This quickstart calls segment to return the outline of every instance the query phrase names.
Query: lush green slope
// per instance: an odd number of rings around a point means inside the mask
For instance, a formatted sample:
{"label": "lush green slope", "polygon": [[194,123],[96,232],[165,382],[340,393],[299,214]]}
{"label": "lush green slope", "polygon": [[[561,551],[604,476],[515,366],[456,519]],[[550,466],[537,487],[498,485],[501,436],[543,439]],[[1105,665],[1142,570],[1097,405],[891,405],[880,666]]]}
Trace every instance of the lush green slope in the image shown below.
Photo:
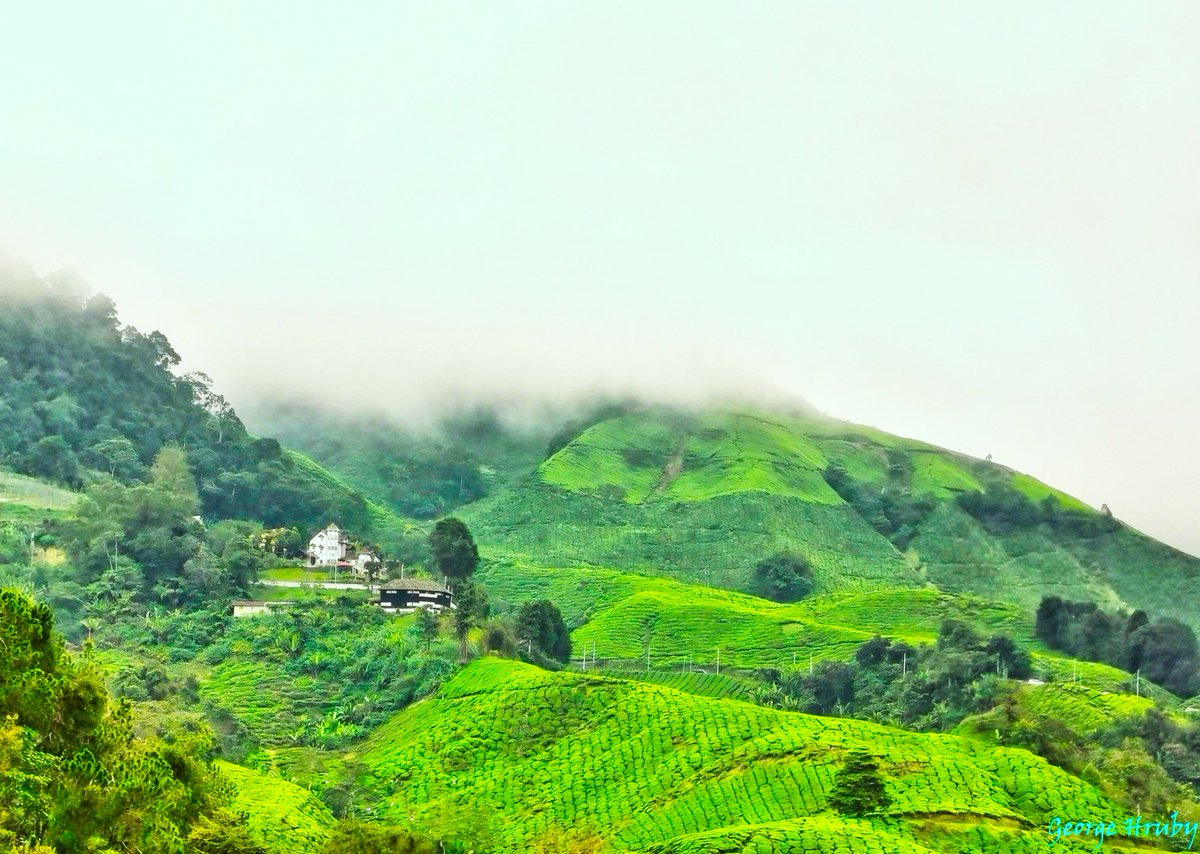
{"label": "lush green slope", "polygon": [[[751,838],[756,832],[794,841],[752,850],[832,850],[843,820],[826,810],[832,778],[848,751],[861,746],[879,757],[892,801],[884,816],[861,825],[868,851],[977,850],[1050,850],[1041,826],[1055,815],[1114,816],[1119,812],[1091,787],[1022,750],[1000,749],[950,736],[915,734],[860,722],[775,711],[732,700],[699,697],[659,686],[578,673],[552,673],[510,661],[483,658],[465,669],[434,698],[412,706],[374,734],[357,757],[369,770],[380,812],[393,820],[412,819],[418,828],[435,831],[448,804],[489,818],[496,851],[525,851],[553,834],[604,835],[618,850],[643,850],[667,842],[671,851],[728,851],[715,838]],[[962,847],[943,848],[945,838],[977,840]],[[795,848],[806,828],[814,833],[809,848]],[[715,830],[717,837],[695,837]]]}
{"label": "lush green slope", "polygon": [[[1200,581],[1200,561],[1154,541],[1025,474],[879,431],[811,415],[722,412],[695,414],[645,408],[606,419],[586,429],[522,479],[461,510],[487,554],[554,566],[602,566],[747,590],[754,564],[781,551],[796,552],[812,564],[817,592],[860,592],[933,583],[942,589],[1012,603],[1031,611],[1045,594],[1173,616],[1200,628],[1200,610],[1174,591]],[[969,496],[986,496],[974,504],[964,503]]]}
{"label": "lush green slope", "polygon": [[[1035,636],[1032,614],[1014,606],[928,589],[895,589],[814,597],[796,604],[781,604],[738,593],[606,569],[550,568],[501,561],[490,566],[479,576],[499,604],[546,598],[556,602],[572,630],[576,664],[593,654],[601,667],[644,668],[648,658],[652,670],[666,669],[676,674],[701,669],[714,674],[719,651],[721,667],[736,670],[776,669],[785,672],[830,659],[847,660],[863,642],[878,634],[915,645],[933,643],[944,620],[961,620],[985,638],[1003,633],[1034,653],[1037,668],[1047,679],[1076,680],[1099,691],[1124,692],[1131,675],[1108,665],[1075,661],[1049,649]],[[1169,700],[1169,694],[1143,680],[1144,693]]]}
{"label": "lush green slope", "polygon": [[795,497],[755,493],[725,495],[705,501],[673,503],[662,500],[636,505],[578,493],[568,494],[530,478],[518,486],[466,508],[459,514],[468,522],[485,552],[551,565],[599,565],[734,588],[746,587],[753,565],[766,556],[785,551],[799,552],[812,563],[818,591],[867,589],[920,583],[918,572],[847,505],[814,504]]}
{"label": "lush green slope", "polygon": [[329,840],[336,822],[326,806],[311,792],[286,780],[222,761],[215,763],[222,774],[233,786],[235,794],[232,806],[235,811],[245,813],[251,837],[269,851],[284,854],[317,851]]}
{"label": "lush green slope", "polygon": [[4,518],[14,508],[26,508],[37,511],[66,511],[74,504],[78,496],[70,491],[34,478],[0,470],[0,518]]}
{"label": "lush green slope", "polygon": [[343,416],[301,404],[265,406],[251,412],[247,421],[263,434],[272,435],[338,474],[352,487],[371,501],[404,517],[433,518],[477,499],[537,465],[545,451],[547,437],[544,430],[517,429],[505,424],[491,411],[475,410],[453,414],[421,429],[404,426],[380,417]]}
{"label": "lush green slope", "polygon": [[[1200,561],[1142,535],[1087,507],[1084,503],[1025,474],[881,431],[811,414],[744,411],[685,412],[646,407],[630,409],[586,426],[535,467],[532,440],[493,440],[492,458],[500,468],[485,466],[483,451],[470,459],[494,474],[484,489],[469,489],[448,505],[468,500],[457,512],[468,522],[486,553],[552,566],[603,566],[745,590],[755,563],[785,550],[801,554],[813,567],[817,593],[934,585],[1032,609],[1045,594],[1176,617],[1200,629],[1200,609],[1173,593],[1183,585],[1200,583]],[[299,431],[351,485],[366,486],[386,504],[387,484],[379,481],[385,447],[416,453],[382,428],[362,426],[351,440],[325,435],[310,425]],[[1015,521],[971,514],[961,498],[972,495],[1011,496],[1027,505]],[[453,460],[473,448],[461,440],[442,449]]]}

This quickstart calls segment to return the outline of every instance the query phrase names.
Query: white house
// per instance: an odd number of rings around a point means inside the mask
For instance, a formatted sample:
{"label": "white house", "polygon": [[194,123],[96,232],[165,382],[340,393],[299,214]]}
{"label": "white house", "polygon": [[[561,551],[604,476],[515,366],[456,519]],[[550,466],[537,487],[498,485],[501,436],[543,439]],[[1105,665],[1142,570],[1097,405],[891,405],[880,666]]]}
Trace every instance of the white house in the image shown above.
{"label": "white house", "polygon": [[349,548],[349,537],[335,524],[331,524],[311,538],[306,552],[309,566],[335,566],[346,558]]}
{"label": "white house", "polygon": [[353,572],[358,575],[365,575],[369,564],[380,561],[377,555],[368,550],[362,550],[353,558],[352,565]]}
{"label": "white house", "polygon": [[352,572],[357,575],[365,575],[369,564],[378,561],[379,557],[369,550],[352,547],[348,535],[335,524],[331,524],[312,537],[306,551],[309,566],[318,567],[338,567]]}

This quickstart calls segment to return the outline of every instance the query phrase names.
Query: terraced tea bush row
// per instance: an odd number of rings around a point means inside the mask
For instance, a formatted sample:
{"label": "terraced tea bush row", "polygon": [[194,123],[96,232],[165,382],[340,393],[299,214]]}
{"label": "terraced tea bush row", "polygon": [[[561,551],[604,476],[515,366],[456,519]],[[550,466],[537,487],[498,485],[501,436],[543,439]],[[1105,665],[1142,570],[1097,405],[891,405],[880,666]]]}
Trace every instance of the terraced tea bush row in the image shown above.
{"label": "terraced tea bush row", "polygon": [[1128,694],[1097,690],[1084,685],[1067,682],[1058,682],[1039,686],[1035,685],[1023,686],[1016,694],[1019,707],[1028,714],[1049,717],[1061,722],[1080,734],[1087,734],[1102,726],[1123,718],[1139,717],[1155,706],[1153,700]]}
{"label": "terraced tea bush row", "polygon": [[660,685],[699,696],[747,700],[751,698],[754,681],[741,679],[724,674],[712,674],[688,670],[674,671],[645,671],[637,669],[605,669],[602,673],[613,678],[628,679]]}
{"label": "terraced tea bush row", "polygon": [[910,733],[861,722],[780,712],[742,703],[696,696],[654,685],[581,674],[540,672],[529,666],[497,659],[480,659],[464,670],[437,697],[410,707],[369,738],[357,758],[370,769],[378,811],[393,820],[412,817],[417,828],[435,831],[440,812],[449,804],[505,818],[495,829],[495,851],[522,851],[528,840],[553,831],[600,827],[619,849],[642,850],[650,845],[722,827],[788,821],[822,814],[835,772],[849,750],[862,747],[878,757],[892,801],[887,820],[903,824],[944,821],[947,816],[1037,824],[1052,814],[1116,815],[1116,810],[1091,787],[1024,751],[992,747],[950,736]]}
{"label": "terraced tea bush row", "polygon": [[461,515],[473,531],[484,556],[554,566],[605,566],[651,575],[669,575],[682,580],[735,589],[750,589],[752,568],[763,559],[783,552],[795,552],[812,565],[816,592],[875,589],[886,586],[920,586],[921,578],[892,546],[846,504],[815,504],[795,497],[756,492],[721,495],[705,501],[674,503],[661,501],[633,504],[566,492],[528,478],[514,487],[462,510]]}
{"label": "terraced tea bush row", "polygon": [[224,777],[233,785],[235,793],[233,807],[235,811],[247,813],[250,833],[257,842],[272,852],[283,854],[319,851],[332,834],[336,821],[325,805],[311,792],[286,780],[218,760],[216,765]]}

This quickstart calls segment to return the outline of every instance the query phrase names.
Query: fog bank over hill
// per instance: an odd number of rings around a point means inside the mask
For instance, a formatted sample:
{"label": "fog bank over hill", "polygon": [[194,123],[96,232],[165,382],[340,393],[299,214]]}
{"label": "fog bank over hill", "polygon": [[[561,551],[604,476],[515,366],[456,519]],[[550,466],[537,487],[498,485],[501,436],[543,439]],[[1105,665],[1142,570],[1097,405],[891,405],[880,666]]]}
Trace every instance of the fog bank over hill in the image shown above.
{"label": "fog bank over hill", "polygon": [[721,397],[806,398],[828,413],[1024,469],[1171,542],[1200,553],[1194,484],[1200,483],[1200,335],[1200,158],[1200,4],[1020,3],[990,12],[932,2],[878,7],[772,2],[739,5],[696,3],[535,4],[464,12],[453,4],[396,5],[329,16],[240,9],[236,28],[219,8],[155,8],[124,16],[80,7],[65,28],[57,11],[34,3],[7,13],[0,77],[36,82],[0,92],[0,247],[30,260],[41,273],[72,265],[139,330],[162,329],[190,370],[202,370],[242,410],[261,400],[305,398],[343,413],[380,412],[409,423],[443,407],[500,401],[514,411],[571,405],[600,392],[688,404]]}

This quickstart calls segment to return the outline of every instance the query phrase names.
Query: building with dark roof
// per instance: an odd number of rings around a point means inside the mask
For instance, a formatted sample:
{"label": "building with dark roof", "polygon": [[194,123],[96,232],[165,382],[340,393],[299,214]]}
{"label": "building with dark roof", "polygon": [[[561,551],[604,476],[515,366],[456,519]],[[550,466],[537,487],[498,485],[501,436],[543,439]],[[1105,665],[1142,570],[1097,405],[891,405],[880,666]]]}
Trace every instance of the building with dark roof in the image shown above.
{"label": "building with dark roof", "polygon": [[390,613],[411,613],[418,608],[425,608],[437,612],[454,608],[451,591],[443,584],[434,580],[425,578],[399,578],[380,583],[378,604],[382,609]]}

